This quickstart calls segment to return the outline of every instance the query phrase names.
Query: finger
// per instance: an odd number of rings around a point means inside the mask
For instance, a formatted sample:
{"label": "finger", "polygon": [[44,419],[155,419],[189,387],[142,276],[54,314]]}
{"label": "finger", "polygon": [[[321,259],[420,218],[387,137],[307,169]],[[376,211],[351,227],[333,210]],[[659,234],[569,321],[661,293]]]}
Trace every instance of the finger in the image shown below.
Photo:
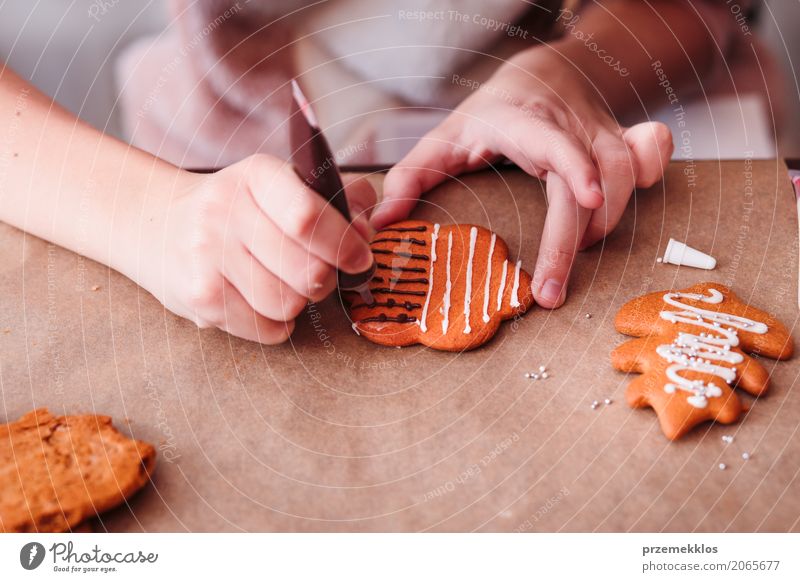
{"label": "finger", "polygon": [[479,162],[475,159],[470,167],[470,151],[459,143],[458,133],[453,129],[454,123],[446,121],[423,137],[404,158],[391,169],[384,180],[383,189],[383,198],[373,214],[371,221],[374,228],[379,229],[387,225],[407,217],[422,194],[450,177],[477,166]]}
{"label": "finger", "polygon": [[632,193],[637,173],[637,165],[633,154],[619,135],[606,131],[597,135],[593,144],[594,153],[599,167],[606,198],[604,204],[593,212],[581,244],[581,249],[586,248],[604,238],[619,222],[624,213]]}
{"label": "finger", "polygon": [[592,209],[601,207],[606,194],[600,185],[598,171],[585,145],[574,135],[564,130],[549,119],[536,118],[522,123],[517,120],[511,120],[508,130],[499,135],[499,148],[501,153],[531,175],[538,176],[544,171],[558,174],[572,192],[577,202],[585,208]]}
{"label": "finger", "polygon": [[375,190],[366,178],[362,176],[348,176],[343,178],[352,224],[352,225],[365,240],[371,241],[374,236],[375,231],[370,222],[370,216],[375,207],[377,200],[377,196]]}
{"label": "finger", "polygon": [[226,254],[222,266],[222,274],[229,283],[234,286],[250,307],[259,314],[269,319],[284,322],[294,320],[307,304],[307,299],[295,291],[286,283],[265,268],[245,247],[241,246],[238,252],[233,252]]}
{"label": "finger", "polygon": [[620,138],[612,134],[603,134],[595,140],[594,147],[600,168],[607,199],[605,204],[594,212],[581,247],[585,248],[594,244],[606,236],[619,222],[626,208],[634,187],[650,187],[661,179],[674,149],[670,130],[666,125],[656,122],[648,122],[633,126],[625,131]]}
{"label": "finger", "polygon": [[623,138],[633,154],[637,166],[636,187],[647,188],[658,182],[662,177],[674,150],[674,146],[671,132],[668,126],[659,122],[646,122],[632,126],[623,133]]}
{"label": "finger", "polygon": [[334,268],[317,256],[310,253],[278,228],[267,216],[260,212],[252,201],[248,201],[238,211],[234,229],[242,244],[263,267],[285,283],[293,290],[304,297],[317,301],[327,296],[336,287],[336,272]]}
{"label": "finger", "polygon": [[250,179],[249,189],[257,206],[286,234],[316,256],[348,273],[361,273],[372,265],[373,257],[367,242],[349,223],[340,212],[318,194],[309,189],[296,175],[289,166],[277,166],[272,159],[262,156],[253,156],[247,160],[257,166],[247,175]]}
{"label": "finger", "polygon": [[294,329],[294,321],[283,322],[273,321],[254,311],[244,298],[230,282],[224,280],[223,285],[224,309],[222,316],[216,324],[220,329],[238,337],[259,343],[273,345],[286,341]]}
{"label": "finger", "polygon": [[546,308],[554,308],[562,305],[566,297],[566,287],[578,249],[578,245],[583,236],[591,211],[580,206],[575,199],[567,183],[559,176],[551,173],[547,177],[546,185],[549,204],[532,284],[532,289],[537,303]]}

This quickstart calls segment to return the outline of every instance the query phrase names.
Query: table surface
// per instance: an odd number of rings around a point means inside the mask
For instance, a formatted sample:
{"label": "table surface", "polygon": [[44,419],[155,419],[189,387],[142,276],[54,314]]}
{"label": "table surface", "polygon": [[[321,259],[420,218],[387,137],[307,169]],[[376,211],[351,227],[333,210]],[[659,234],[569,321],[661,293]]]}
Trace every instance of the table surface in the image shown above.
{"label": "table surface", "polygon": [[[269,348],[237,339],[215,330],[200,330],[173,315],[133,283],[107,268],[0,224],[0,420],[12,420],[37,406],[56,412],[110,414],[123,431],[158,445],[159,461],[153,482],[124,506],[105,515],[93,525],[98,530],[127,531],[800,531],[800,392],[797,388],[800,358],[780,363],[762,360],[774,378],[770,393],[755,403],[746,418],[732,426],[705,424],[674,444],[663,438],[652,410],[631,410],[623,401],[628,378],[610,367],[608,352],[625,339],[613,329],[613,316],[623,303],[638,294],[711,280],[730,285],[742,298],[780,317],[796,335],[798,242],[795,202],[782,161],[672,163],[663,184],[638,193],[613,236],[579,257],[567,305],[553,313],[536,307],[518,322],[504,325],[495,339],[481,349],[463,354],[440,353],[419,346],[400,350],[375,346],[354,335],[337,296],[309,308],[288,344]],[[416,216],[443,222],[470,222],[490,227],[508,242],[511,256],[533,267],[546,207],[540,182],[514,170],[473,174],[435,190],[417,209]],[[712,273],[656,263],[670,236],[716,255],[719,267]],[[535,383],[522,373],[546,364],[551,378]],[[589,403],[609,397],[614,403],[592,410]],[[723,434],[736,437],[732,444],[722,443]]]}

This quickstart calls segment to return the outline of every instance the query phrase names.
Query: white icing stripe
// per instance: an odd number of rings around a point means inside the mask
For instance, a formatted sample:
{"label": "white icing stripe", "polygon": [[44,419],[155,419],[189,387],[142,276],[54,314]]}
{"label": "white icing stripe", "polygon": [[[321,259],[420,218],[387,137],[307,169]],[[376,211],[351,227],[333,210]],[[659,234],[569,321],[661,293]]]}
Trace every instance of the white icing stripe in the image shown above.
{"label": "white icing stripe", "polygon": [[708,329],[713,333],[702,332],[698,335],[690,333],[680,333],[672,344],[659,345],[656,350],[657,354],[672,364],[666,371],[669,382],[663,388],[668,393],[673,393],[678,389],[689,392],[688,403],[697,408],[705,408],[708,404],[708,398],[722,396],[722,389],[712,382],[706,383],[701,380],[691,380],[680,375],[681,371],[693,371],[717,376],[729,384],[736,379],[736,368],[719,365],[713,362],[724,362],[735,365],[745,360],[741,353],[729,351],[740,343],[735,328],[759,334],[765,334],[769,329],[764,323],[722,312],[716,312],[685,304],[677,300],[683,298],[719,305],[725,297],[717,289],[709,288],[709,295],[682,293],[666,293],[663,298],[664,302],[674,307],[682,308],[681,311],[661,311],[660,318],[676,323],[684,323]]}
{"label": "white icing stripe", "polygon": [[521,265],[521,260],[518,260],[515,267],[515,271],[511,297],[510,302],[511,307],[517,308],[521,305],[519,301],[518,295],[520,275]]}
{"label": "white icing stripe", "polygon": [[506,259],[503,264],[500,286],[498,291],[497,298],[497,307],[496,309],[498,312],[501,308],[502,304],[503,293],[505,288],[507,275],[508,265],[508,260]]}
{"label": "white icing stripe", "polygon": [[496,242],[496,234],[492,232],[487,264],[487,271],[484,290],[483,319],[483,321],[487,323],[490,321],[490,317],[488,313],[491,277],[492,271],[492,262],[493,254]]}
{"label": "white icing stripe", "polygon": [[423,333],[427,331],[427,327],[426,323],[431,295],[434,284],[434,267],[437,259],[436,252],[436,244],[440,227],[440,226],[437,222],[434,227],[431,237],[431,261],[428,280],[428,290],[420,320],[420,328]]}
{"label": "white icing stripe", "polygon": [[472,285],[473,267],[473,263],[475,248],[477,237],[477,227],[472,227],[470,231],[469,256],[467,265],[466,282],[464,300],[464,307],[463,312],[465,316],[465,326],[463,333],[467,334],[471,333],[470,320]]}
{"label": "white icing stripe", "polygon": [[448,245],[446,271],[446,281],[445,292],[443,300],[443,308],[442,330],[444,334],[446,334],[449,326],[449,315],[451,303],[451,290],[452,286],[451,281],[451,258],[453,242],[453,238],[452,229],[448,234]]}

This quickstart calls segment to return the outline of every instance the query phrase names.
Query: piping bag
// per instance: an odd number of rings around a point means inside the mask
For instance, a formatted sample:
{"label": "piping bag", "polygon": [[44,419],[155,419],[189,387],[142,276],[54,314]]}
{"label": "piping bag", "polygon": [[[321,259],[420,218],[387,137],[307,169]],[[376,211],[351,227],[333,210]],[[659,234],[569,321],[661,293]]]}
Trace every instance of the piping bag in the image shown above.
{"label": "piping bag", "polygon": [[[342,181],[335,158],[310,106],[296,81],[292,79],[292,90],[293,94],[292,109],[289,122],[290,128],[290,142],[292,150],[291,160],[298,176],[310,187],[341,213],[348,222],[352,221]],[[337,271],[338,286],[340,290],[358,292],[365,304],[370,305],[375,301],[368,286],[376,270],[375,263],[363,273],[351,274]]]}

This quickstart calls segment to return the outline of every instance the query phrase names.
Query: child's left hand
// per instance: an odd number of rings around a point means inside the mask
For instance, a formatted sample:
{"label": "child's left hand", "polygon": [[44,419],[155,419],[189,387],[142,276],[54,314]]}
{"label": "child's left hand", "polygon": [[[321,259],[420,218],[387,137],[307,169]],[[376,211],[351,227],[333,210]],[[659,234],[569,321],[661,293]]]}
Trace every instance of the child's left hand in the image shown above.
{"label": "child's left hand", "polygon": [[535,298],[540,305],[550,308],[559,307],[565,299],[567,283],[577,251],[600,241],[618,224],[635,187],[649,187],[660,179],[673,151],[671,132],[664,124],[653,122],[623,128],[612,117],[596,92],[572,66],[544,51],[533,50],[514,57],[477,91],[463,102],[445,121],[422,139],[408,155],[388,173],[384,186],[384,200],[373,214],[372,223],[377,229],[407,216],[422,193],[454,175],[480,168],[505,157],[533,176],[546,178],[548,211],[532,285]]}

